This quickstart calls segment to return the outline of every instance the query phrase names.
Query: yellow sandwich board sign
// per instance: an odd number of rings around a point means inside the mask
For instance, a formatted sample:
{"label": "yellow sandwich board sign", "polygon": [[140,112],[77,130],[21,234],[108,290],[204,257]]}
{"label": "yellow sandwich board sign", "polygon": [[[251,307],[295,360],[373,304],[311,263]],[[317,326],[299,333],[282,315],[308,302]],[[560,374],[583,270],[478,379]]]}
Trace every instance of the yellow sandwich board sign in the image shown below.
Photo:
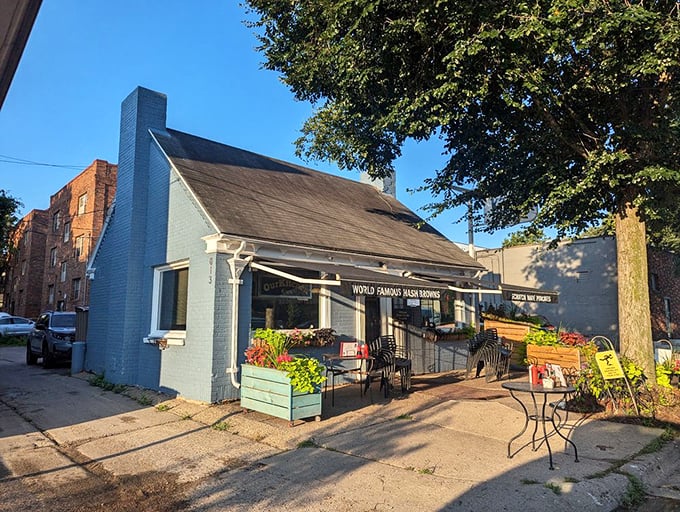
{"label": "yellow sandwich board sign", "polygon": [[624,373],[616,354],[612,349],[607,351],[597,352],[595,356],[599,368],[604,379],[608,380],[624,378]]}

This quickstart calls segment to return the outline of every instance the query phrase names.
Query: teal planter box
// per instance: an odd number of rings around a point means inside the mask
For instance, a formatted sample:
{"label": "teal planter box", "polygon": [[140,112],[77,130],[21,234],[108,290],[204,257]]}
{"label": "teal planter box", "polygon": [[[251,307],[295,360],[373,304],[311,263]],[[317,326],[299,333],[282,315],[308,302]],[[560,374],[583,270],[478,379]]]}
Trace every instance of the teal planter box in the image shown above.
{"label": "teal planter box", "polygon": [[291,421],[315,416],[318,421],[321,417],[322,405],[321,385],[314,393],[303,393],[294,391],[285,372],[276,369],[260,367],[247,364],[243,364],[240,392],[241,396],[240,404],[242,408],[263,413]]}

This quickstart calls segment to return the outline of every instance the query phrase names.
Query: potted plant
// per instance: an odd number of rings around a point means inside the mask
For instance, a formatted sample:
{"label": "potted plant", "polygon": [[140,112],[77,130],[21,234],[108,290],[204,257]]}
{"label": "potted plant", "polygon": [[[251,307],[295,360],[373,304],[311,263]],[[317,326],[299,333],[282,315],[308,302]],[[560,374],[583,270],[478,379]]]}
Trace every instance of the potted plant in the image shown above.
{"label": "potted plant", "polygon": [[252,345],[245,351],[246,363],[242,365],[241,394],[241,406],[247,410],[253,410],[289,420],[291,424],[295,420],[314,416],[319,420],[321,413],[321,385],[325,380],[325,367],[316,359],[299,355],[291,355],[287,353],[295,341],[285,333],[269,329],[257,329],[254,334]]}

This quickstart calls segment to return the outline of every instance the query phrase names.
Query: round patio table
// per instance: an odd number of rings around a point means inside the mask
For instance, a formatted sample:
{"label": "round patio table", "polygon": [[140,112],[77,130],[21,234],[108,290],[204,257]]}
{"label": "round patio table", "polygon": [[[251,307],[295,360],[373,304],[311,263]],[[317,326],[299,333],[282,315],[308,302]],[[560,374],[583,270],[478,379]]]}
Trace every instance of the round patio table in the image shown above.
{"label": "round patio table", "polygon": [[[537,451],[536,438],[539,422],[542,426],[543,438],[549,453],[549,469],[554,471],[552,452],[549,442],[549,437],[555,433],[574,447],[575,457],[575,462],[579,462],[577,448],[574,442],[560,432],[559,425],[555,423],[555,415],[560,416],[556,412],[557,407],[560,402],[565,401],[568,395],[575,392],[575,388],[571,386],[546,388],[541,385],[534,385],[527,382],[507,382],[502,384],[503,388],[508,390],[513,398],[520,404],[525,415],[525,422],[521,431],[510,439],[508,443],[508,459],[512,457],[528,444],[522,447],[514,453],[510,453],[512,443],[526,432],[530,420],[534,422],[534,430],[532,436],[532,450]],[[529,412],[525,404],[516,394],[525,393],[531,396],[533,411]],[[561,398],[548,406],[548,395],[553,396],[561,396]],[[538,408],[536,395],[542,395],[543,399],[540,414]],[[552,426],[552,431],[548,432],[546,425],[549,421]]]}

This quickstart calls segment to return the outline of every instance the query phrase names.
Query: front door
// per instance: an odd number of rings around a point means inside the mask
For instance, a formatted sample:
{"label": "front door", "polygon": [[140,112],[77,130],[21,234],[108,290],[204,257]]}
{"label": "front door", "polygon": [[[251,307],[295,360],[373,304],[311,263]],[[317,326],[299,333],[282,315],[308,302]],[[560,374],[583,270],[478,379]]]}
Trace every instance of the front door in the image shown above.
{"label": "front door", "polygon": [[381,335],[381,323],[380,300],[378,297],[367,297],[365,299],[365,341],[368,342],[377,338]]}

